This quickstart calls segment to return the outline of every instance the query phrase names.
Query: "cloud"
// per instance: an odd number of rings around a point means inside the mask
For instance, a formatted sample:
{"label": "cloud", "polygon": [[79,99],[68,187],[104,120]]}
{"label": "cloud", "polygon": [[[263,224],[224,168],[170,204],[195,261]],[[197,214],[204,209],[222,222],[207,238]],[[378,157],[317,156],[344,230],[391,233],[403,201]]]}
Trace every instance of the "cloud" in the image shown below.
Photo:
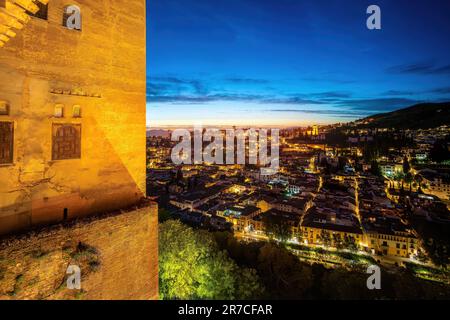
{"label": "cloud", "polygon": [[360,116],[372,114],[372,112],[366,111],[358,111],[344,110],[322,109],[271,109],[265,111],[276,112],[297,113],[315,114],[322,115],[344,116],[358,117]]}
{"label": "cloud", "polygon": [[337,92],[331,91],[329,92],[325,92],[312,94],[310,95],[316,97],[321,98],[349,98],[353,95],[351,93],[347,92]]}
{"label": "cloud", "polygon": [[360,99],[346,100],[342,100],[337,103],[343,107],[348,107],[353,110],[365,110],[372,111],[370,110],[379,111],[388,111],[395,110],[401,108],[410,106],[418,103],[422,101],[412,99],[400,98],[381,98],[379,99]]}
{"label": "cloud", "polygon": [[161,93],[162,92],[166,92],[171,89],[171,86],[166,84],[156,83],[147,83],[147,95],[153,96],[151,95],[157,95]]}
{"label": "cloud", "polygon": [[307,77],[302,79],[303,80],[307,82],[317,82],[326,83],[345,84],[351,84],[357,82],[353,80],[342,79],[329,77]]}
{"label": "cloud", "polygon": [[[307,94],[276,95],[270,94],[265,95],[259,94],[233,92],[229,93],[224,92],[216,93],[202,93],[210,90],[200,90],[199,88],[209,87],[199,80],[194,80],[175,77],[158,77],[157,79],[163,83],[148,83],[148,89],[147,100],[151,103],[157,102],[188,105],[209,103],[218,101],[233,102],[250,102],[263,104],[304,106],[313,105],[333,105],[344,109],[343,113],[335,110],[315,111],[308,110],[290,111],[295,112],[313,113],[338,114],[358,115],[365,111],[370,112],[393,110],[400,108],[406,107],[419,102],[418,100],[402,98],[358,99],[352,99],[352,94],[348,92],[330,91]],[[401,92],[390,92],[392,94]]]}
{"label": "cloud", "polygon": [[151,88],[155,89],[156,88],[161,90],[154,95],[161,94],[166,94],[170,92],[190,91],[194,93],[199,95],[206,94],[209,92],[208,86],[203,81],[196,79],[183,78],[179,77],[169,76],[155,76],[149,77],[147,79],[148,86],[154,86]]}
{"label": "cloud", "polygon": [[226,78],[224,79],[225,81],[237,84],[267,84],[271,82],[268,80],[260,79],[244,78],[234,77],[232,78]]}
{"label": "cloud", "polygon": [[[390,111],[410,106],[424,101],[407,96],[426,93],[441,94],[450,94],[450,87],[444,87],[419,91],[405,90],[392,90],[385,92],[380,98],[353,98],[352,92],[342,91],[329,91],[310,93],[302,93],[284,94],[243,92],[240,90],[227,92],[214,87],[214,81],[202,79],[172,76],[156,76],[148,78],[147,91],[147,102],[152,103],[159,102],[164,103],[192,105],[199,104],[205,104],[220,101],[227,102],[258,103],[264,105],[277,105],[306,106],[321,105],[341,108],[343,111],[331,110],[308,110],[289,108],[276,112],[300,112],[307,113],[345,115],[354,116],[363,113],[372,113]],[[265,84],[268,80],[239,77],[229,77],[224,80],[235,83],[242,83]],[[408,68],[409,71],[422,72],[429,69],[430,65],[422,65]]]}
{"label": "cloud", "polygon": [[430,92],[440,94],[450,94],[450,87],[440,87],[442,88],[437,88],[430,91]]}
{"label": "cloud", "polygon": [[384,96],[408,96],[422,94],[426,94],[430,93],[437,94],[449,94],[450,92],[450,87],[441,87],[437,88],[424,90],[411,91],[407,90],[390,90],[385,92],[380,95]]}
{"label": "cloud", "polygon": [[196,103],[204,103],[218,101],[243,101],[241,102],[250,101],[260,101],[266,97],[264,96],[248,94],[210,94],[208,95],[203,95],[199,96],[191,95],[167,95],[147,96],[149,102],[158,102],[181,103],[187,103],[191,104]]}
{"label": "cloud", "polygon": [[222,94],[196,95],[147,95],[148,102],[157,102],[180,103],[205,103],[217,101],[244,102],[255,102],[263,104],[281,104],[300,105],[323,104],[321,101],[306,99],[299,97],[277,97],[273,96],[249,94],[231,93],[220,93]]}
{"label": "cloud", "polygon": [[[153,76],[147,78],[147,96],[154,98],[152,100],[158,99],[169,100],[170,95],[176,100],[182,100],[184,95],[186,100],[191,100],[195,97],[200,96],[208,96],[213,91],[214,81],[202,79],[197,79],[172,76]],[[257,84],[261,85],[270,83],[268,80],[237,77],[221,79],[223,81],[236,84]],[[235,101],[236,97],[224,97]],[[203,99],[208,100],[210,99],[201,97],[197,99],[199,100]],[[213,100],[214,96],[209,98]]]}
{"label": "cloud", "polygon": [[398,96],[413,95],[417,93],[417,92],[410,91],[404,90],[390,90],[383,93],[381,94],[384,96]]}
{"label": "cloud", "polygon": [[392,74],[406,74],[429,75],[433,75],[450,74],[450,65],[437,66],[435,63],[427,61],[429,62],[420,62],[409,64],[398,65],[390,67],[386,71]]}

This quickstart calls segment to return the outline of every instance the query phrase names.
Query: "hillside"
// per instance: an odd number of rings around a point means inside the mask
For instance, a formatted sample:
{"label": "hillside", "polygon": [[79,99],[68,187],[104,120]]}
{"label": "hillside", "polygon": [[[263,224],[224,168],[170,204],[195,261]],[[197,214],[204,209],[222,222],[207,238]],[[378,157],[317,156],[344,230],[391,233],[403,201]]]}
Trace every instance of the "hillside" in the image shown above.
{"label": "hillside", "polygon": [[450,102],[446,102],[442,103],[427,103],[419,104],[406,108],[387,113],[377,114],[358,121],[355,124],[360,128],[388,128],[411,129],[425,129],[438,127],[444,125],[450,125]]}

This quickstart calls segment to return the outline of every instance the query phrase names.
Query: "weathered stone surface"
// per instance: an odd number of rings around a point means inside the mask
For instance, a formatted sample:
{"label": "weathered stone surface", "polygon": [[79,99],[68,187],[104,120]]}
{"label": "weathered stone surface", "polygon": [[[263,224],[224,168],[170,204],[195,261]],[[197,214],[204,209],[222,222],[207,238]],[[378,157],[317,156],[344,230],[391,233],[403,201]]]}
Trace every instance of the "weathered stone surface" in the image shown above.
{"label": "weathered stone surface", "polygon": [[[22,235],[6,238],[0,241],[0,299],[157,299],[158,285],[157,250],[157,204],[148,203],[142,207],[129,211],[82,219],[65,225],[56,225]],[[81,290],[69,290],[66,284],[67,277],[66,273],[68,265],[79,265],[82,273]]]}
{"label": "weathered stone surface", "polygon": [[[8,103],[8,115],[0,115],[0,121],[8,121],[14,124],[13,164],[0,166],[0,234],[6,234],[31,227],[61,221],[64,217],[65,208],[69,219],[124,207],[139,201],[145,194],[145,22],[145,0],[77,0],[82,16],[82,31],[70,30],[62,26],[63,13],[68,1],[51,0],[48,9],[48,20],[32,18],[22,30],[14,30],[16,34],[0,51],[0,100]],[[52,161],[52,125],[59,124],[81,124],[81,159]],[[63,117],[55,117],[56,105],[63,105]],[[73,115],[73,106],[81,106],[81,118]]]}

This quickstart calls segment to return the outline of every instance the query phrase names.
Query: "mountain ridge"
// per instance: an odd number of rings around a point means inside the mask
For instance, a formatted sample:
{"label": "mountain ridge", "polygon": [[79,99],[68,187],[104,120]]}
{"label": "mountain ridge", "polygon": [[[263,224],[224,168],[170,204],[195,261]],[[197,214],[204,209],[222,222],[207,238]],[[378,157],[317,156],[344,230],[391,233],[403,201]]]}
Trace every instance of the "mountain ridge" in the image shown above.
{"label": "mountain ridge", "polygon": [[358,128],[386,128],[409,129],[429,129],[438,127],[444,125],[450,125],[450,102],[444,102],[440,103],[422,103],[390,112],[377,114],[370,116],[354,122]]}

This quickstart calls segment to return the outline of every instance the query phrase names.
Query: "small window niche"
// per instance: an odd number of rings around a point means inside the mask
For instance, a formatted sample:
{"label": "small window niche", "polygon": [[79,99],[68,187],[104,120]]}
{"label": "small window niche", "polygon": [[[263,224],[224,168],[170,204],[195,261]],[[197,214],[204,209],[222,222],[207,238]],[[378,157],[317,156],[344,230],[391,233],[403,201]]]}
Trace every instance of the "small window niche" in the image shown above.
{"label": "small window niche", "polygon": [[73,118],[81,118],[81,106],[79,105],[74,105],[73,108]]}
{"label": "small window niche", "polygon": [[64,116],[64,105],[60,104],[57,104],[55,107],[54,113],[54,117],[57,118],[63,118]]}
{"label": "small window niche", "polygon": [[9,103],[6,101],[1,101],[0,99],[0,116],[5,115],[9,115]]}
{"label": "small window niche", "polygon": [[33,12],[29,10],[26,11],[28,15],[44,20],[48,20],[48,4],[44,4],[40,2],[35,2],[34,5],[38,7],[38,10],[35,12]]}

